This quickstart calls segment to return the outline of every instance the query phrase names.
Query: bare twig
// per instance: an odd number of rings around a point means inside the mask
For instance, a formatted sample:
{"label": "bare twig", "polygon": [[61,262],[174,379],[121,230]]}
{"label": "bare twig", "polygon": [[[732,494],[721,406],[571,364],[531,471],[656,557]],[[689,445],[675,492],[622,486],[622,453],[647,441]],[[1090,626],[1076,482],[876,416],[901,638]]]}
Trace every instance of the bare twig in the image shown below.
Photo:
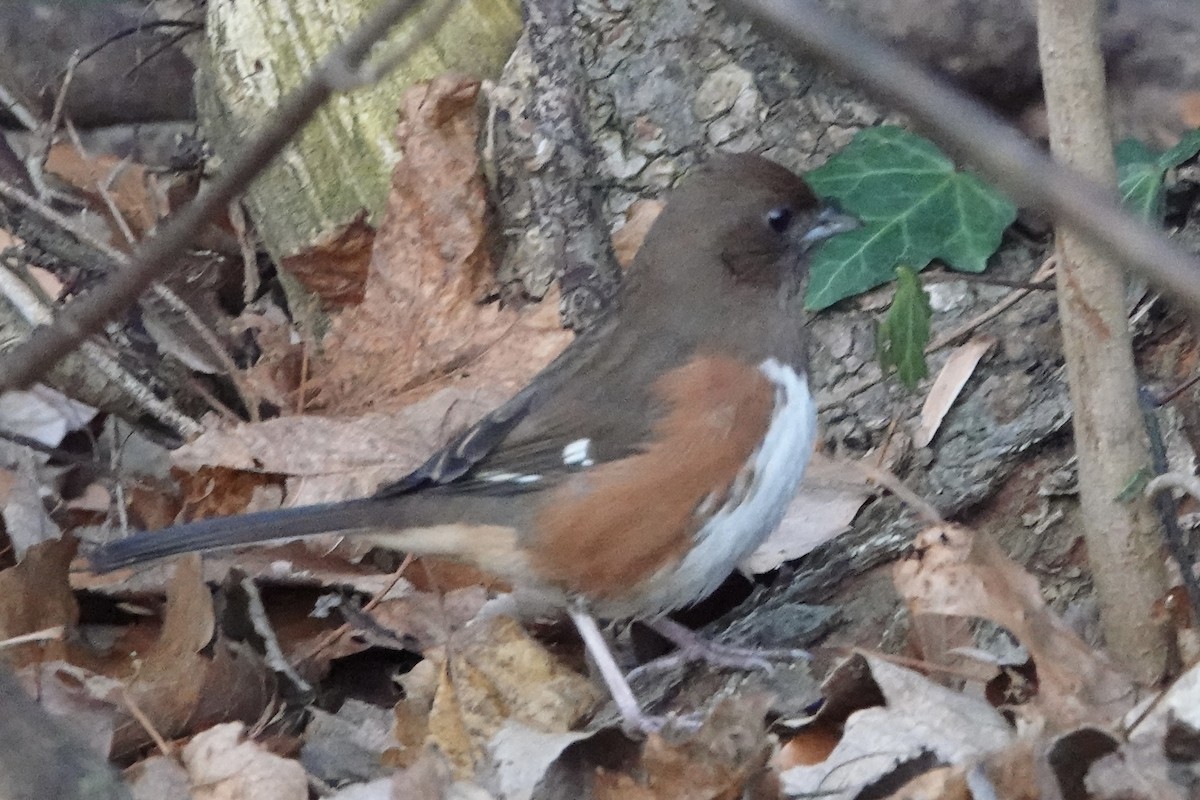
{"label": "bare twig", "polygon": [[[390,581],[362,607],[361,612],[368,612],[376,607],[396,585],[415,559],[412,554],[407,554],[400,565],[392,575]],[[351,630],[349,623],[345,623],[325,636],[307,653],[294,659],[292,665],[297,666],[311,660],[333,644]]]}
{"label": "bare twig", "polygon": [[69,57],[55,101],[50,119],[45,126],[43,130],[45,141],[35,166],[30,172],[39,178],[45,173],[45,167],[55,140],[55,135],[62,121],[66,97],[75,74],[79,61],[79,54],[77,50]]}
{"label": "bare twig", "polygon": [[998,316],[1034,291],[1040,283],[1048,281],[1054,274],[1054,257],[1052,256],[1043,263],[1031,279],[1031,285],[1017,289],[1003,297],[990,308],[953,329],[940,335],[925,348],[925,354],[932,353],[973,332],[982,325]]}
{"label": "bare twig", "polygon": [[[80,347],[82,357],[96,370],[134,402],[141,409],[184,439],[199,433],[203,430],[199,424],[177,410],[170,402],[157,397],[118,363],[110,353],[92,341],[83,341]],[[31,326],[47,326],[53,324],[53,313],[31,289],[5,266],[0,265],[0,296],[4,297]]]}
{"label": "bare twig", "polygon": [[141,726],[160,751],[163,756],[174,757],[174,750],[158,730],[154,723],[142,709],[128,689],[122,686],[120,692],[122,701],[131,715]]}
{"label": "bare twig", "polygon": [[40,216],[44,220],[70,233],[75,239],[111,260],[113,266],[120,264],[128,258],[125,254],[93,235],[82,226],[73,221],[31,195],[1,179],[0,182],[0,195],[9,200]]}
{"label": "bare twig", "polygon": [[65,627],[60,625],[33,632],[15,636],[0,640],[0,650],[24,644],[48,641],[61,641],[64,637]]}
{"label": "bare twig", "polygon": [[227,213],[238,243],[243,265],[243,302],[246,306],[253,302],[259,291],[260,283],[256,249],[250,237],[249,228],[245,213],[240,202],[234,201],[229,204]]}
{"label": "bare twig", "polygon": [[928,523],[932,525],[941,524],[944,520],[939,512],[927,501],[907,486],[896,476],[887,470],[862,461],[848,461],[844,462],[862,474],[869,480],[876,483],[893,494]]}
{"label": "bare twig", "polygon": [[1200,267],[1193,256],[1174,244],[1158,230],[1123,211],[1113,190],[1058,164],[992,112],[963,93],[935,79],[893,50],[842,22],[813,0],[725,0],[726,7],[754,21],[763,35],[780,42],[798,56],[819,61],[852,80],[885,103],[912,116],[922,128],[954,154],[979,169],[1020,204],[1042,210],[1076,230],[1113,258],[1187,306],[1200,320]]}
{"label": "bare twig", "polygon": [[[36,329],[28,340],[0,356],[0,391],[27,385],[56,363],[88,336],[135,303],[139,295],[170,265],[174,263],[207,222],[240,195],[332,94],[336,82],[331,77],[357,73],[373,44],[414,8],[415,0],[391,0],[376,9],[359,29],[320,63],[306,83],[284,99],[271,117],[271,121],[228,161],[227,169],[152,237],[142,243],[134,253],[129,267],[117,273],[100,289],[68,306],[52,326]],[[406,42],[402,52],[410,52],[423,42],[414,37]]]}
{"label": "bare twig", "polygon": [[244,377],[224,345],[217,336],[184,299],[166,285],[159,283],[153,285],[149,290],[153,296],[181,318],[192,332],[200,338],[213,356],[217,358],[246,409],[251,422],[260,422],[258,403]]}
{"label": "bare twig", "polygon": [[21,125],[31,132],[36,131],[40,125],[36,116],[21,102],[15,96],[4,84],[0,82],[0,104],[9,110]]}
{"label": "bare twig", "polygon": [[[81,64],[122,39],[141,33],[147,33],[167,28],[184,28],[183,36],[203,30],[204,24],[194,21],[175,19],[164,19],[144,22],[118,31],[79,55],[76,64]],[[152,58],[156,53],[151,53],[140,62],[139,66]],[[177,39],[173,38],[170,43],[174,44]]]}

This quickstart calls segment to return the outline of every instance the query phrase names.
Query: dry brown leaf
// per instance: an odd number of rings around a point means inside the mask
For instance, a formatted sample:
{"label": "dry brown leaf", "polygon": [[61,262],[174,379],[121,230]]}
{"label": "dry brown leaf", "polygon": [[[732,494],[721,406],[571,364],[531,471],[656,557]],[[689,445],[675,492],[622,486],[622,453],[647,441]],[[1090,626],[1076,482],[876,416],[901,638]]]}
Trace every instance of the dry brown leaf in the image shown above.
{"label": "dry brown leaf", "polygon": [[538,310],[522,313],[479,303],[493,291],[493,270],[487,239],[485,187],[476,160],[478,82],[444,77],[413,88],[405,95],[398,135],[401,157],[394,172],[386,217],[375,241],[363,304],[339,315],[326,342],[324,368],[313,381],[323,408],[342,413],[396,408],[414,399],[400,397],[406,390],[426,386],[457,372],[460,383],[512,393],[558,353],[570,338],[560,327],[553,303],[543,302]]}
{"label": "dry brown leaf", "polygon": [[809,726],[788,740],[772,760],[772,765],[781,772],[796,766],[817,764],[828,759],[841,737],[840,726],[818,723]]}
{"label": "dry brown leaf", "polygon": [[1045,742],[1036,728],[1026,729],[1010,747],[987,756],[981,764],[984,773],[994,789],[996,797],[1002,800],[1020,800],[1043,797],[1041,782],[1044,778],[1044,756]]}
{"label": "dry brown leaf", "polygon": [[981,359],[994,345],[997,340],[995,336],[978,336],[953,351],[939,372],[923,404],[919,423],[913,435],[913,444],[919,448],[925,447],[932,441],[946,415],[950,410]]}
{"label": "dry brown leaf", "polygon": [[119,706],[122,687],[119,681],[62,661],[47,661],[30,665],[19,676],[30,692],[47,712],[62,719],[76,736],[96,752],[107,757],[110,753],[118,726],[127,722],[127,716]]}
{"label": "dry brown leaf", "polygon": [[780,525],[740,567],[745,571],[755,575],[775,569],[784,563],[801,557],[848,530],[858,512],[874,490],[866,485],[861,474],[844,466],[820,453],[814,453],[803,480]]}
{"label": "dry brown leaf", "polygon": [[379,625],[400,638],[411,637],[418,652],[445,645],[448,638],[476,617],[488,599],[487,591],[478,585],[449,591],[441,595],[425,592],[413,592],[404,597],[393,600],[385,600],[366,613]]}
{"label": "dry brown leaf", "polygon": [[[914,672],[873,657],[856,656],[839,669],[858,673],[862,664],[869,666],[869,677],[883,697],[883,705],[850,712],[841,739],[826,760],[817,764],[797,766],[783,772],[779,778],[790,795],[818,794],[830,800],[850,800],[865,786],[873,784],[905,764],[928,758],[931,767],[936,764],[965,765],[988,753],[1004,750],[1015,737],[1011,726],[984,700],[943,687]],[[857,703],[860,697],[830,697],[829,704]],[[850,680],[845,687],[853,689],[860,684]],[[864,694],[860,687],[853,694]]]}
{"label": "dry brown leaf", "polygon": [[450,760],[458,776],[469,777],[486,757],[488,741],[511,720],[543,732],[566,732],[596,705],[599,695],[597,688],[584,677],[566,668],[526,633],[516,621],[502,616],[481,619],[455,635],[442,656],[432,652],[426,655],[442,661],[439,684],[429,719],[430,738]]}
{"label": "dry brown leaf", "polygon": [[[288,507],[368,496],[382,484],[400,478],[417,466],[456,433],[470,425],[500,402],[503,396],[491,391],[446,389],[389,414],[368,413],[354,419],[335,419],[311,416],[288,417],[209,431],[173,453],[174,462],[182,469],[197,470],[212,466],[293,476],[286,485],[286,503]],[[223,514],[247,510],[244,500],[239,508],[236,502],[226,502]]]}
{"label": "dry brown leaf", "polygon": [[888,796],[888,800],[975,800],[974,796],[969,788],[962,767],[943,767],[928,771],[907,782],[902,788]]}
{"label": "dry brown leaf", "polygon": [[213,429],[173,452],[173,461],[180,469],[195,470],[212,467],[295,476],[345,475],[371,469],[396,479],[416,467],[450,438],[492,409],[504,397],[495,392],[448,389],[391,413],[370,413],[351,418],[307,416],[284,417],[257,423],[244,423],[228,429]]}
{"label": "dry brown leaf", "polygon": [[155,225],[160,215],[160,203],[150,189],[145,169],[142,165],[123,160],[110,155],[85,156],[71,143],[61,143],[51,147],[45,169],[78,189],[101,216],[108,219],[113,232],[112,241],[115,247],[127,250],[130,246],[100,192],[103,187],[134,236],[139,239]]}
{"label": "dry brown leaf", "polygon": [[[181,514],[185,519],[198,519],[231,515],[247,511],[262,510],[278,507],[279,499],[278,479],[272,476],[217,467],[204,467],[193,473],[173,470],[181,486],[183,496]],[[265,493],[268,502],[261,501]],[[271,504],[269,498],[274,498],[275,502]]]}
{"label": "dry brown leaf", "polygon": [[910,643],[915,646],[916,656],[930,663],[951,668],[955,680],[966,677],[984,684],[997,678],[1001,671],[994,661],[986,661],[976,655],[982,655],[976,646],[971,621],[963,618],[927,614],[911,616]]}
{"label": "dry brown leaf", "polygon": [[244,726],[237,723],[228,723],[213,727],[195,736],[182,751],[182,760],[189,774],[194,800],[308,800],[308,783],[304,768],[296,761],[279,757],[252,741],[243,739]]}
{"label": "dry brown leaf", "polygon": [[232,339],[249,332],[260,350],[259,358],[241,373],[241,379],[249,395],[283,409],[302,408],[304,404],[296,401],[295,393],[303,378],[305,367],[305,351],[312,338],[301,333],[299,342],[295,326],[280,307],[263,300],[256,304],[259,310],[245,312],[230,323]]}
{"label": "dry brown leaf", "polygon": [[[487,800],[487,794],[470,794],[460,791],[456,792],[455,782],[451,770],[444,757],[434,751],[426,751],[419,760],[392,776],[391,781],[391,793],[380,795],[381,800],[401,800],[405,798],[443,798],[457,797],[463,800]],[[371,796],[361,800],[375,800]],[[357,796],[352,800],[360,800]]]}
{"label": "dry brown leaf", "polygon": [[748,796],[763,796],[758,789],[769,776],[766,766],[773,744],[765,729],[764,718],[770,701],[761,694],[727,699],[718,704],[699,730],[685,741],[674,743],[652,734],[646,741],[636,766],[621,772],[598,772],[593,796],[598,800],[691,800],[695,798],[734,798]]}
{"label": "dry brown leaf", "polygon": [[[564,775],[554,769],[566,750],[579,743],[597,736],[598,731],[577,731],[547,732],[536,730],[517,722],[508,722],[489,742],[491,769],[487,770],[489,787],[505,800],[529,800],[543,797],[557,786],[572,785],[584,797],[582,776]],[[611,762],[611,751],[602,755],[601,762]],[[590,763],[585,755],[575,761],[582,764]]]}
{"label": "dry brown leaf", "polygon": [[[21,563],[0,572],[0,641],[57,626],[73,627],[78,619],[78,607],[68,581],[68,567],[75,550],[74,542],[58,540],[45,542],[30,547]],[[64,657],[64,644],[58,640],[9,647],[4,650],[4,659],[16,668],[32,662],[54,660]]]}
{"label": "dry brown leaf", "polygon": [[328,232],[304,252],[285,257],[281,265],[302,283],[306,289],[328,306],[356,305],[363,300],[364,292],[375,234],[374,228],[366,222],[366,212],[362,211],[355,219],[335,231]]}
{"label": "dry brown leaf", "polygon": [[387,709],[353,698],[348,698],[334,715],[315,706],[308,709],[308,721],[303,734],[303,741],[299,757],[310,774],[331,785],[341,785],[375,780],[386,776],[390,771],[383,761],[381,755],[395,743],[391,736],[392,713]]}
{"label": "dry brown leaf", "polygon": [[1038,701],[1056,726],[1072,726],[1090,721],[1107,722],[1117,718],[1137,700],[1130,680],[1102,653],[1093,650],[1045,605],[1035,578],[1006,556],[992,540],[953,524],[923,530],[914,543],[918,556],[896,564],[894,581],[912,614],[938,614],[986,618],[1006,628],[1028,649],[1036,665],[1040,687]]}
{"label": "dry brown leaf", "polygon": [[200,684],[209,659],[202,655],[215,636],[215,620],[211,596],[202,579],[199,555],[189,555],[178,560],[168,591],[166,608],[160,637],[145,655],[144,662],[129,687],[139,706],[168,736],[180,732],[197,703]]}
{"label": "dry brown leaf", "polygon": [[[274,697],[275,679],[250,649],[236,646],[216,634],[212,597],[203,580],[199,555],[190,555],[177,560],[174,575],[168,587],[167,604],[160,637],[144,656],[128,688],[130,698],[164,737],[175,737],[194,727],[230,719],[254,720]],[[146,733],[129,724],[118,735],[115,752],[121,754],[146,742]]]}

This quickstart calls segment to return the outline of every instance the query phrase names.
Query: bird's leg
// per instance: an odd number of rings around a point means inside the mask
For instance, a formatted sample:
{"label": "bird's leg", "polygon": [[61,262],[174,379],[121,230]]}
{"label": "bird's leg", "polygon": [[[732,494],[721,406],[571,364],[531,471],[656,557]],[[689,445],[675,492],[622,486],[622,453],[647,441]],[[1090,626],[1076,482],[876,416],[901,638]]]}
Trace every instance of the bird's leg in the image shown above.
{"label": "bird's leg", "polygon": [[593,616],[581,607],[569,607],[568,612],[596,666],[622,717],[624,727],[627,733],[644,735],[663,731],[668,725],[685,729],[695,728],[694,721],[650,716],[643,712],[625,676],[618,665]]}
{"label": "bird's leg", "polygon": [[811,654],[802,649],[768,650],[725,645],[705,639],[688,628],[666,617],[643,621],[653,630],[679,648],[674,652],[643,665],[639,670],[670,668],[680,664],[701,661],[717,666],[745,670],[760,669],[769,671],[773,668],[772,661],[811,660]]}

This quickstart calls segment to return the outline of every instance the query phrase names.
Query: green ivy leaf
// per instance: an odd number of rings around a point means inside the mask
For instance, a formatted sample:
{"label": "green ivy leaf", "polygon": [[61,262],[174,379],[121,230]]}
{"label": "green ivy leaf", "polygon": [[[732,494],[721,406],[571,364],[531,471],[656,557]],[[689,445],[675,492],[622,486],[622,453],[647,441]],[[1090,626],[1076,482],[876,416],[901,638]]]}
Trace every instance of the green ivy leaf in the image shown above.
{"label": "green ivy leaf", "polygon": [[1165,215],[1164,200],[1165,189],[1164,178],[1167,170],[1175,168],[1200,152],[1200,130],[1193,130],[1184,136],[1175,146],[1160,154],[1156,154],[1141,142],[1135,139],[1125,139],[1115,147],[1119,191],[1124,203],[1130,211],[1155,224],[1162,224]]}
{"label": "green ivy leaf", "polygon": [[1161,223],[1163,216],[1163,180],[1164,168],[1159,165],[1157,156],[1143,143],[1135,139],[1126,139],[1118,144],[1115,149],[1117,166],[1118,186],[1123,202],[1130,211],[1146,220]]}
{"label": "green ivy leaf", "polygon": [[894,367],[902,383],[911,390],[915,389],[919,381],[929,374],[924,352],[930,336],[931,307],[929,297],[920,282],[915,271],[907,267],[898,267],[896,271],[897,286],[895,296],[884,320],[879,326],[877,338],[877,350],[880,363],[885,372]]}
{"label": "green ivy leaf", "polygon": [[1193,157],[1200,153],[1200,130],[1192,130],[1183,136],[1177,144],[1160,155],[1158,161],[1160,166],[1164,171],[1179,166]]}
{"label": "green ivy leaf", "polygon": [[842,208],[862,220],[864,227],[838,236],[823,244],[812,256],[806,302],[809,309],[820,309],[891,280],[898,263],[909,264],[920,270],[936,257],[958,271],[982,272],[988,258],[999,245],[1003,231],[1014,221],[1017,207],[975,176],[956,171],[952,162],[931,143],[897,127],[885,126],[862,130],[848,146],[821,167],[807,174],[807,181],[820,196],[836,199]]}

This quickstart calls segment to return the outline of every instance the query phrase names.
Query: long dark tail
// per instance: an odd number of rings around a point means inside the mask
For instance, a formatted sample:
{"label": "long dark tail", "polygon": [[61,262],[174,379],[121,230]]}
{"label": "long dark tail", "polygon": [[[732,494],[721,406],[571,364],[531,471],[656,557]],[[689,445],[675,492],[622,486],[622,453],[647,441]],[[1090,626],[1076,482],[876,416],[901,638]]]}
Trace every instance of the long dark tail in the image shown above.
{"label": "long dark tail", "polygon": [[189,552],[198,552],[268,542],[274,540],[368,527],[396,524],[396,500],[366,498],[357,500],[254,513],[230,517],[209,519],[150,532],[140,532],[121,540],[96,547],[88,555],[93,571],[102,573],[148,561]]}

